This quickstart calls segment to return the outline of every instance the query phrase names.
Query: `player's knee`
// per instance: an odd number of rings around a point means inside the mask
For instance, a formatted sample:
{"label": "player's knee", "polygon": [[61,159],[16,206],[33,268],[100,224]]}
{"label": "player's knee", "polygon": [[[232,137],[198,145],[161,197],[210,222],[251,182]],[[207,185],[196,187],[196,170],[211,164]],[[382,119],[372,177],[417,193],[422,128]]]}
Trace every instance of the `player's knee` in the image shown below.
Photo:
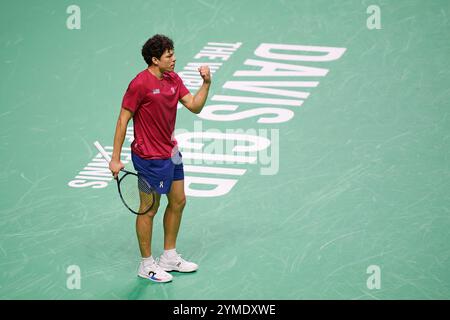
{"label": "player's knee", "polygon": [[185,197],[181,199],[179,204],[181,209],[185,209],[184,208],[186,205],[186,197]]}
{"label": "player's knee", "polygon": [[179,201],[178,205],[180,206],[178,207],[184,208],[186,204],[186,197],[182,197]]}
{"label": "player's knee", "polygon": [[171,207],[172,207],[178,210],[183,210],[186,204],[186,196],[179,198],[175,200],[170,203]]}
{"label": "player's knee", "polygon": [[148,215],[151,217],[153,217],[157,214],[159,207],[159,202],[156,202],[151,209],[147,214]]}
{"label": "player's knee", "polygon": [[158,210],[158,208],[152,208],[147,214],[148,216],[153,217],[157,214]]}

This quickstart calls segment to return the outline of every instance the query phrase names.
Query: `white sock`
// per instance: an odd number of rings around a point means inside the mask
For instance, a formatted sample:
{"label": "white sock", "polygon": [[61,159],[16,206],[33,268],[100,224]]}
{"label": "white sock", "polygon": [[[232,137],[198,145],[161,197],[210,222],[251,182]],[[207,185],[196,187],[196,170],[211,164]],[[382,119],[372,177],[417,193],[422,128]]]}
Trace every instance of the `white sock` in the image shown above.
{"label": "white sock", "polygon": [[164,250],[164,251],[163,255],[167,258],[169,259],[177,257],[178,254],[177,253],[175,247],[174,249]]}
{"label": "white sock", "polygon": [[142,257],[142,260],[143,264],[147,266],[153,264],[155,262],[152,256],[146,258]]}

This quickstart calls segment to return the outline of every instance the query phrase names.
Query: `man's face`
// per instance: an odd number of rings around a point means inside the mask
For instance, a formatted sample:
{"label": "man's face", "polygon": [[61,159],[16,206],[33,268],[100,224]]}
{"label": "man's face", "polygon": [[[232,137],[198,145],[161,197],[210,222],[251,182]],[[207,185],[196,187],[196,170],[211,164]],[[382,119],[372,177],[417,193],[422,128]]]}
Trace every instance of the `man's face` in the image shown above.
{"label": "man's face", "polygon": [[174,50],[166,50],[158,60],[157,58],[157,64],[162,73],[163,72],[174,71],[175,64],[176,60],[176,57],[174,53]]}

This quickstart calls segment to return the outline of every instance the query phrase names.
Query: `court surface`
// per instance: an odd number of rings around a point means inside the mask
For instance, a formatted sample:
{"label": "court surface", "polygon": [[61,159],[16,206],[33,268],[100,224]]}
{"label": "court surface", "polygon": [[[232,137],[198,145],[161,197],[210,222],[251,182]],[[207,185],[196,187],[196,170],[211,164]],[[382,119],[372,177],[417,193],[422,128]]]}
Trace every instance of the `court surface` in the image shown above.
{"label": "court surface", "polygon": [[[448,299],[450,295],[450,113],[449,108],[450,2],[409,0],[349,1],[313,0],[291,1],[100,1],[20,1],[2,1],[0,37],[0,146],[2,162],[0,174],[0,298],[5,299]],[[146,66],[139,52],[144,42],[158,32],[173,38],[177,57],[177,70],[195,94],[196,77],[188,70],[192,63],[216,63],[212,86],[204,111],[198,115],[179,109],[175,128],[189,172],[185,172],[189,190],[177,247],[183,255],[201,266],[195,274],[174,274],[174,282],[166,284],[151,283],[135,276],[140,258],[135,233],[135,217],[124,208],[92,142],[99,140],[107,149],[111,146],[122,97],[131,79]],[[164,197],[154,225],[153,244],[154,257],[162,253],[162,218],[167,201]],[[215,155],[231,161],[191,161],[200,154]],[[199,140],[204,131],[202,150],[189,150],[189,143]],[[378,5],[381,20],[376,19],[370,5]],[[241,152],[253,146],[262,149],[257,152]],[[382,28],[368,28],[379,20]],[[234,162],[220,154],[239,157]],[[219,57],[207,60],[213,50]],[[240,139],[223,140],[224,134]]]}

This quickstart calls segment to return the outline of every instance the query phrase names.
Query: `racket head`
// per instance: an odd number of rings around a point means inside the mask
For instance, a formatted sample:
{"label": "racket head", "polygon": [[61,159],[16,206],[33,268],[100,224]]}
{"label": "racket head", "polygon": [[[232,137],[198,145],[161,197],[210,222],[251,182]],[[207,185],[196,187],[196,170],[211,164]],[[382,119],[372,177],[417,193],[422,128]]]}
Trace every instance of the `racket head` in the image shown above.
{"label": "racket head", "polygon": [[156,196],[155,191],[145,179],[144,177],[138,174],[128,171],[122,170],[125,174],[117,179],[118,187],[119,194],[122,201],[127,208],[133,213],[139,215],[143,215],[149,212],[153,207],[155,202]]}

